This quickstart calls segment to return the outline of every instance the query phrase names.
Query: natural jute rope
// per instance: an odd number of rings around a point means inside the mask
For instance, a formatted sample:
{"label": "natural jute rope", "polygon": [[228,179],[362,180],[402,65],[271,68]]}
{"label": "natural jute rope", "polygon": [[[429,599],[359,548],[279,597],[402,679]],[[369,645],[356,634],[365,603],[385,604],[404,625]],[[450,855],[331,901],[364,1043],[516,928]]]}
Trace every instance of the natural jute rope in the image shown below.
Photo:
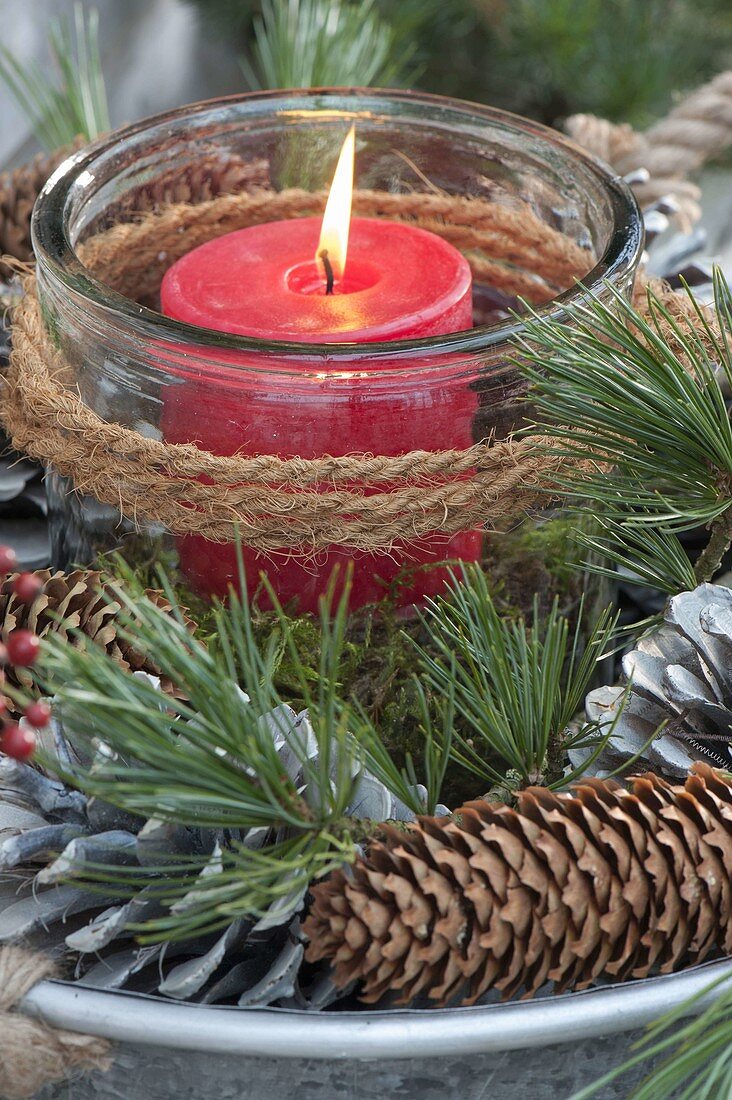
{"label": "natural jute rope", "polygon": [[[393,194],[389,192],[360,190],[355,192],[353,206],[355,214],[406,221],[436,233],[467,254],[476,279],[537,304],[546,301],[587,273],[595,261],[592,253],[538,218],[528,203],[518,202],[514,206],[438,193]],[[174,203],[130,221],[120,223],[85,242],[79,249],[80,256],[97,277],[126,296],[138,300],[156,295],[164,272],[180,256],[208,240],[240,228],[270,221],[323,213],[327,193],[289,189],[279,192],[264,189],[250,193],[230,194],[195,203]]]}
{"label": "natural jute rope", "polygon": [[[67,382],[71,371],[44,331],[33,276],[26,277],[26,293],[13,316],[13,350],[2,401],[2,417],[15,446],[71,478],[76,488],[120,509],[128,519],[161,522],[174,534],[198,534],[214,541],[232,541],[238,529],[245,544],[263,552],[286,549],[312,553],[333,544],[377,552],[436,533],[446,536],[483,524],[490,524],[527,510],[565,460],[536,453],[535,441],[492,441],[461,450],[412,452],[396,457],[365,454],[309,460],[271,456],[217,456],[190,444],[166,444],[100,418]],[[359,212],[414,220],[464,248],[476,273],[509,293],[521,293],[541,302],[588,271],[593,255],[539,220],[528,208],[510,209],[495,203],[436,195],[398,195],[361,191],[355,198]],[[198,204],[175,204],[92,237],[79,249],[85,263],[101,279],[129,297],[154,297],[164,270],[181,254],[205,240],[243,225],[320,211],[325,197],[298,191],[221,196]]]}
{"label": "natural jute rope", "polygon": [[[211,454],[190,443],[167,443],[101,418],[81,398],[73,384],[73,371],[45,332],[32,274],[26,275],[24,296],[13,315],[13,348],[0,413],[15,446],[71,479],[76,489],[118,509],[128,520],[161,523],[174,535],[196,534],[213,541],[230,542],[239,533],[244,543],[261,552],[288,550],[311,554],[333,545],[378,552],[437,533],[446,537],[481,525],[489,527],[526,511],[543,499],[552,477],[567,465],[567,458],[538,452],[539,438],[482,442],[464,450],[414,451],[395,456],[364,454],[313,459]],[[441,195],[398,195],[360,191],[355,200],[358,211],[417,221],[464,248],[477,274],[501,289],[542,300],[586,273],[593,260],[592,254],[539,220],[531,210]],[[205,240],[245,225],[320,211],[325,196],[298,191],[224,195],[197,204],[172,204],[94,236],[78,249],[85,263],[98,277],[128,297],[155,297],[163,273],[178,256]],[[674,316],[682,319],[692,312],[687,300],[656,283],[655,289]]]}
{"label": "natural jute rope", "polygon": [[0,1099],[5,1100],[25,1100],[34,1096],[43,1085],[65,1079],[77,1072],[108,1069],[111,1063],[109,1043],[104,1040],[48,1026],[41,1020],[24,1015],[19,1009],[23,997],[38,983],[55,976],[54,965],[45,955],[16,947],[0,947]]}
{"label": "natural jute rope", "polygon": [[[332,544],[377,551],[439,531],[447,535],[526,510],[536,501],[539,484],[562,460],[532,454],[528,441],[481,444],[462,451],[412,452],[396,457],[361,455],[310,460],[214,455],[191,444],[172,444],[150,439],[117,424],[103,421],[62,380],[64,367],[43,329],[37,300],[30,280],[24,300],[14,314],[13,351],[1,413],[14,445],[72,479],[77,490],[117,507],[126,518],[161,522],[174,534],[198,534],[214,541],[233,541],[238,527],[244,543],[262,551],[290,548],[317,550]],[[366,496],[364,488],[387,484],[390,490]],[[345,483],[356,483],[358,488],[340,488]]]}
{"label": "natural jute rope", "polygon": [[679,204],[682,223],[686,229],[700,217],[700,189],[686,178],[732,143],[732,70],[721,74],[680,101],[668,115],[643,133],[636,132],[628,124],[615,124],[591,115],[582,114],[571,116],[564,124],[568,134],[581,145],[610,164],[623,175],[644,167],[651,178],[633,186],[641,205],[649,205],[670,194]]}
{"label": "natural jute rope", "polygon": [[[482,442],[464,450],[414,451],[396,457],[364,454],[314,459],[215,455],[188,443],[165,443],[103,419],[82,401],[72,382],[72,370],[46,336],[32,274],[25,279],[25,294],[13,316],[13,350],[0,412],[15,446],[69,477],[77,490],[116,507],[130,520],[163,523],[174,535],[195,534],[226,543],[240,534],[244,543],[262,552],[288,550],[313,554],[332,544],[378,552],[437,533],[446,536],[481,525],[491,526],[524,512],[543,499],[552,476],[566,466],[566,458],[537,452],[538,438]],[[542,300],[586,273],[594,257],[525,209],[441,195],[398,195],[360,191],[355,200],[358,211],[414,220],[464,248],[476,273],[506,291]],[[173,204],[89,238],[78,251],[95,275],[128,297],[155,298],[163,272],[177,257],[203,241],[245,225],[320,211],[325,197],[294,190],[221,196],[196,204]],[[682,297],[657,284],[654,288],[676,317],[688,316],[690,308]]]}

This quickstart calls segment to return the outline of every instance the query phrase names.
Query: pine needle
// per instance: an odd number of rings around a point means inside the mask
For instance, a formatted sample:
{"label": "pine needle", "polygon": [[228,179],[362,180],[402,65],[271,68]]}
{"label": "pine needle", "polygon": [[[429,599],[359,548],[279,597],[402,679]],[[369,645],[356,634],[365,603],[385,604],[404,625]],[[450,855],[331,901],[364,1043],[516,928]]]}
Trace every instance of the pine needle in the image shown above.
{"label": "pine needle", "polygon": [[400,31],[398,12],[388,23],[380,14],[375,0],[352,3],[347,0],[263,0],[261,16],[254,19],[254,39],[252,63],[244,59],[242,64],[247,81],[252,88],[297,88],[354,85],[397,86],[408,78],[414,51]]}
{"label": "pine needle", "polygon": [[486,749],[498,754],[523,783],[545,783],[550,786],[563,785],[567,779],[547,776],[568,747],[588,746],[601,741],[596,725],[585,722],[573,736],[566,732],[582,704],[598,662],[611,640],[617,620],[608,609],[599,615],[583,644],[582,612],[571,635],[568,620],[559,613],[557,599],[541,624],[536,603],[531,627],[522,619],[502,619],[492,599],[484,572],[478,567],[464,567],[448,596],[430,600],[423,619],[438,656],[415,643],[424,682],[464,719],[471,732],[470,737],[455,731],[452,754],[463,766],[491,784],[504,784],[505,776],[486,760]]}
{"label": "pine needle", "polygon": [[[136,815],[205,830],[229,838],[215,854],[171,858],[158,867],[75,866],[74,882],[94,891],[113,884],[117,892],[133,894],[142,887],[166,907],[163,916],[137,930],[147,940],[174,939],[214,930],[241,916],[257,917],[277,907],[314,879],[355,856],[352,834],[365,835],[370,827],[347,816],[365,767],[416,814],[435,809],[448,756],[449,732],[438,743],[427,728],[427,803],[422,799],[413,768],[398,769],[368,716],[341,695],[340,667],[344,648],[350,578],[338,603],[334,598],[336,575],[321,606],[319,673],[314,680],[298,654],[290,621],[270,591],[280,630],[263,649],[256,642],[249,604],[232,591],[227,605],[219,604],[214,609],[214,635],[208,646],[191,636],[169,580],[160,575],[173,612],[162,611],[130,578],[129,587],[112,584],[106,598],[119,602],[118,632],[137,652],[153,654],[162,675],[176,687],[177,695],[163,695],[146,676],[133,676],[76,630],[72,643],[52,633],[43,641],[38,679],[51,696],[85,764],[70,768],[54,758],[43,758],[48,767],[75,788]],[[289,650],[310,721],[293,719],[275,685],[276,653],[283,646]],[[253,847],[245,841],[248,830],[264,830]],[[279,749],[286,740],[288,767]]]}
{"label": "pine needle", "polygon": [[595,530],[591,532],[579,530],[575,533],[575,542],[591,555],[576,566],[591,573],[617,581],[620,574],[626,583],[655,588],[670,596],[695,588],[697,583],[694,571],[685,548],[675,533],[661,526],[652,527],[644,514],[627,515],[610,509],[605,513],[595,517]]}
{"label": "pine needle", "polygon": [[[714,983],[705,990],[664,1015],[647,1029],[645,1036],[635,1046],[636,1053],[623,1064],[573,1095],[569,1100],[589,1100],[636,1066],[658,1059],[663,1059],[630,1095],[635,1100],[658,1100],[662,1097],[677,1097],[681,1100],[718,1100],[732,1096],[732,988],[728,974]],[[721,986],[722,990],[708,1008],[685,1023],[684,1019],[698,1011],[699,1001]]]}
{"label": "pine needle", "polygon": [[39,142],[49,151],[70,143],[80,134],[90,140],[109,130],[110,124],[106,93],[98,42],[99,18],[97,10],[91,8],[86,16],[83,4],[77,0],[74,6],[73,29],[66,18],[52,22],[48,36],[48,44],[51,56],[51,73],[46,65],[33,60],[22,65],[5,47],[0,46],[0,76],[28,118]]}
{"label": "pine needle", "polygon": [[[649,294],[650,313],[647,319],[638,314],[620,292],[608,286],[609,305],[593,297],[587,305],[570,308],[566,323],[529,317],[519,365],[533,386],[529,397],[537,419],[531,430],[552,438],[551,453],[594,464],[594,469],[581,475],[567,474],[555,480],[571,500],[591,500],[594,511],[601,505],[613,510],[617,519],[620,508],[631,523],[677,531],[711,523],[725,514],[732,503],[732,427],[719,375],[732,381],[732,359],[726,333],[730,318],[730,291],[719,272],[716,276],[716,311],[723,338],[717,339],[701,318],[696,329],[681,329],[654,294]],[[713,359],[706,345],[711,341]]]}

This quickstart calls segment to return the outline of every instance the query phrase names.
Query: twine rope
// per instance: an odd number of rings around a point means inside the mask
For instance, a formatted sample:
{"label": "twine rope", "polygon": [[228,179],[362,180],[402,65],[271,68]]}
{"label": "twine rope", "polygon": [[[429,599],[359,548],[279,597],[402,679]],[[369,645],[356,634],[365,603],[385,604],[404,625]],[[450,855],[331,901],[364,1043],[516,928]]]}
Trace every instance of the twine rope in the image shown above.
{"label": "twine rope", "polygon": [[[492,524],[530,509],[544,495],[548,478],[566,464],[566,459],[537,453],[536,440],[492,440],[461,450],[415,451],[393,457],[366,454],[314,459],[214,455],[191,444],[161,442],[99,417],[67,382],[72,371],[44,331],[33,275],[25,276],[25,294],[13,315],[13,349],[2,402],[2,417],[15,446],[71,478],[76,489],[116,508],[130,520],[163,523],[174,535],[198,534],[212,541],[230,542],[239,532],[244,543],[262,552],[288,550],[311,554],[334,544],[369,551],[388,551],[396,544]],[[508,292],[540,303],[587,272],[595,260],[591,252],[541,221],[525,203],[512,209],[497,203],[438,194],[395,194],[360,191],[354,198],[358,213],[411,221],[438,233],[465,251],[477,276]],[[204,241],[246,225],[322,211],[326,195],[290,190],[221,196],[196,204],[176,203],[99,233],[79,246],[80,257],[97,277],[128,297],[154,297],[164,272],[179,256]]]}
{"label": "twine rope", "polygon": [[[415,451],[395,456],[364,454],[312,459],[213,454],[190,443],[166,443],[100,417],[82,399],[73,385],[73,370],[50,341],[43,323],[33,274],[25,277],[25,294],[13,314],[13,348],[1,406],[2,417],[15,447],[68,476],[77,490],[115,507],[131,521],[161,523],[174,535],[196,534],[214,542],[231,542],[239,533],[244,543],[261,552],[287,551],[310,555],[334,545],[378,553],[437,534],[445,537],[479,526],[490,527],[527,511],[544,499],[553,476],[569,468],[569,458],[541,450],[542,437],[483,441],[463,450]],[[298,191],[221,196],[198,204],[173,204],[89,238],[78,251],[97,276],[128,296],[156,294],[162,274],[176,257],[202,241],[240,226],[320,209],[324,197]],[[475,264],[485,262],[473,252],[489,245],[495,252],[493,285],[514,287],[518,279],[544,294],[550,279],[585,273],[592,255],[527,212],[485,202],[439,195],[393,195],[362,191],[357,198],[360,210],[426,222],[461,242]],[[676,320],[693,323],[693,310],[686,298],[655,282],[653,287]],[[636,305],[645,309],[643,283],[636,293]]]}
{"label": "twine rope", "polygon": [[588,114],[577,114],[566,120],[565,129],[573,140],[612,165],[622,175],[641,168],[648,170],[649,180],[633,185],[641,206],[648,206],[667,196],[674,196],[679,206],[679,218],[686,231],[701,215],[699,187],[686,178],[710,159],[732,144],[732,70],[720,74],[681,100],[667,116],[642,133],[635,132],[628,124],[615,124]]}
{"label": "twine rope", "polygon": [[[26,285],[26,295],[14,315],[12,356],[2,414],[15,446],[72,478],[77,489],[118,507],[126,517],[162,522],[173,534],[199,534],[213,541],[232,541],[238,529],[244,542],[262,551],[290,548],[317,550],[335,544],[376,551],[437,532],[447,535],[524,510],[535,502],[548,474],[560,468],[563,460],[533,453],[530,441],[478,444],[465,450],[419,451],[393,457],[361,455],[315,459],[214,455],[191,444],[172,444],[150,439],[130,429],[100,419],[62,379],[65,366],[45,335],[31,278]],[[364,487],[386,484],[397,487],[367,495]],[[311,491],[306,487],[317,485],[322,491]],[[355,481],[357,488],[340,487]]]}
{"label": "twine rope", "polygon": [[[423,193],[397,194],[379,191],[356,190],[352,207],[356,214],[409,222],[435,233],[466,253],[475,278],[536,304],[545,302],[586,274],[594,262],[593,253],[539,219],[528,203],[520,202],[513,208],[499,203],[442,194]],[[289,189],[279,192],[261,189],[252,193],[225,195],[193,204],[175,203],[145,214],[134,221],[122,222],[84,242],[78,249],[81,258],[99,279],[126,296],[136,299],[155,297],[165,270],[182,255],[209,240],[241,228],[280,219],[322,214],[328,193]]]}
{"label": "twine rope", "polygon": [[55,976],[54,965],[45,955],[12,946],[0,947],[0,1097],[4,1100],[29,1100],[43,1085],[64,1080],[78,1072],[108,1069],[111,1063],[109,1056],[110,1044],[104,1040],[70,1031],[51,1027],[41,1020],[28,1017],[19,1010],[22,999],[38,983]]}

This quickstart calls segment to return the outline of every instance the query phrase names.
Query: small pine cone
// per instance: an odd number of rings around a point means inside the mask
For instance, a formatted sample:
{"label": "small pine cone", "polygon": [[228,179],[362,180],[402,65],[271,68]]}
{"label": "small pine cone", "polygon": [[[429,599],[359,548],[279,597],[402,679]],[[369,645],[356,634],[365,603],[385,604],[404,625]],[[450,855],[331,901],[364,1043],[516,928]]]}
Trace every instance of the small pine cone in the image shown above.
{"label": "small pine cone", "polygon": [[197,206],[220,196],[271,191],[269,160],[262,158],[248,160],[232,155],[227,159],[221,154],[203,157],[198,163],[182,167],[178,166],[152,180],[131,189],[88,226],[82,250],[85,264],[93,270],[96,276],[122,294],[149,308],[160,310],[159,289],[164,272],[181,253],[178,242],[165,233],[165,241],[160,235],[160,228],[153,225],[156,247],[143,276],[138,263],[121,264],[117,249],[110,250],[105,242],[105,233],[116,225],[139,220],[141,215],[158,213],[168,207],[179,205]]}
{"label": "small pine cone", "polygon": [[[84,142],[81,138],[74,143],[48,154],[41,153],[30,162],[14,170],[0,174],[0,255],[6,254],[24,262],[31,260],[33,255],[30,237],[30,218],[37,196],[45,183],[53,172],[65,158]],[[12,273],[6,265],[0,264],[0,278],[6,278]]]}
{"label": "small pine cone", "polygon": [[302,929],[310,940],[306,956],[310,961],[331,960],[337,987],[362,982],[362,1000],[369,1004],[392,992],[403,1005],[422,995],[440,1003],[474,1003],[493,987],[509,998],[522,991],[529,997],[549,979],[558,991],[585,987],[603,975],[614,979],[639,978],[704,959],[713,950],[732,952],[732,782],[705,764],[698,764],[683,786],[670,786],[652,773],[634,779],[630,791],[611,781],[589,780],[578,785],[570,796],[532,787],[519,795],[517,808],[477,801],[460,809],[453,820],[424,818],[407,833],[388,831],[385,842],[374,842],[365,858],[312,888],[313,902]]}
{"label": "small pine cone", "polygon": [[268,160],[261,158],[249,161],[233,156],[227,161],[211,157],[182,171],[178,169],[167,177],[163,175],[153,183],[145,185],[138,191],[132,193],[136,199],[135,209],[139,211],[158,208],[173,203],[187,203],[198,204],[219,196],[263,189],[271,187]]}
{"label": "small pine cone", "polygon": [[[102,581],[100,572],[81,570],[68,573],[39,570],[34,574],[43,581],[43,588],[30,604],[22,603],[12,591],[16,573],[0,581],[0,641],[5,642],[11,631],[18,628],[29,630],[41,637],[52,631],[65,639],[73,629],[79,629],[125,668],[134,672],[140,670],[157,675],[159,670],[153,661],[138,653],[119,635],[116,620],[122,605],[109,597],[114,594]],[[33,682],[32,669],[5,666],[6,681],[14,687],[31,688]],[[159,593],[147,592],[147,596],[163,610],[171,611],[170,603]],[[7,699],[9,710],[13,712],[14,703]]]}
{"label": "small pine cone", "polygon": [[236,155],[227,160],[216,157],[206,157],[199,163],[182,168],[178,167],[139,187],[130,190],[112,209],[104,214],[104,223],[95,224],[94,229],[98,232],[109,225],[111,212],[115,223],[130,220],[132,216],[180,203],[196,205],[220,196],[271,189],[269,161],[262,158],[246,161]]}

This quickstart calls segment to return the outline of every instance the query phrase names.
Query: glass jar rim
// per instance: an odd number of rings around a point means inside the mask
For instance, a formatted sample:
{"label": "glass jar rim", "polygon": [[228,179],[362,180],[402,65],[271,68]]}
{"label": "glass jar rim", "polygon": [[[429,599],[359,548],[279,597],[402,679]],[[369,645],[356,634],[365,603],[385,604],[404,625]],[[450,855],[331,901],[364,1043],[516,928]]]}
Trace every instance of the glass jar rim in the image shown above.
{"label": "glass jar rim", "polygon": [[260,91],[209,99],[150,116],[114,131],[67,157],[51,176],[40,193],[32,215],[32,241],[39,270],[50,273],[67,291],[87,297],[108,315],[111,323],[132,328],[139,338],[173,340],[190,348],[193,355],[228,349],[261,356],[265,370],[274,369],[266,360],[293,359],[316,366],[326,358],[331,368],[341,360],[346,372],[355,359],[367,358],[370,364],[427,355],[433,368],[446,358],[472,357],[514,337],[522,328],[520,317],[447,335],[364,343],[349,342],[313,343],[252,338],[196,326],[168,317],[121,294],[97,278],[80,259],[70,239],[66,216],[75,191],[94,179],[94,165],[117,144],[160,126],[180,124],[183,120],[235,105],[270,104],[274,116],[277,103],[292,110],[296,100],[322,117],[326,113],[356,120],[369,105],[400,103],[460,114],[474,123],[493,123],[559,148],[598,180],[608,200],[613,225],[603,252],[586,275],[545,304],[532,309],[542,319],[562,319],[567,308],[584,302],[615,278],[635,268],[645,243],[642,217],[635,197],[625,180],[559,132],[508,111],[454,98],[407,90],[347,87]]}

